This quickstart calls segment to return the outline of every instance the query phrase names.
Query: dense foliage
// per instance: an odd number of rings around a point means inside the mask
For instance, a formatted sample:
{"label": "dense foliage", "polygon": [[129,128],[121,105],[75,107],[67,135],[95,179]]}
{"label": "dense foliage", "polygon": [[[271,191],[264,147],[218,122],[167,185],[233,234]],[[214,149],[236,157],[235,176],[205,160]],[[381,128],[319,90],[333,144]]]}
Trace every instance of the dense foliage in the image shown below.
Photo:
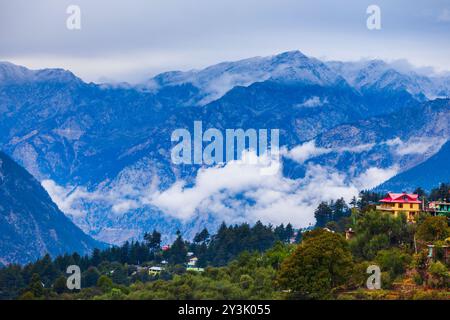
{"label": "dense foliage", "polygon": [[0,270],[0,299],[8,299],[20,297],[23,292],[27,292],[27,297],[38,297],[50,290],[33,290],[37,287],[52,288],[57,292],[65,291],[66,270],[69,265],[78,265],[83,272],[81,281],[83,288],[96,286],[101,276],[105,275],[118,285],[129,285],[137,281],[147,282],[155,279],[145,272],[137,272],[139,266],[146,266],[159,265],[164,261],[168,262],[167,270],[158,277],[167,280],[184,269],[184,265],[188,260],[188,252],[199,258],[197,267],[216,266],[223,266],[235,259],[243,252],[263,252],[273,247],[276,242],[287,243],[294,235],[294,230],[290,224],[275,227],[263,225],[260,221],[251,226],[247,224],[231,226],[222,223],[216,235],[210,236],[208,231],[204,229],[195,236],[192,242],[185,241],[179,232],[169,249],[162,250],[160,233],[156,231],[146,234],[143,242],[127,242],[119,247],[115,246],[102,251],[96,248],[90,256],[81,256],[76,253],[69,255],[59,256],[54,259],[47,255],[33,263],[24,266],[12,265]]}
{"label": "dense foliage", "polygon": [[[119,247],[112,247],[105,250],[96,250],[89,256],[81,256],[76,253],[52,258],[47,255],[35,262],[24,266],[12,265],[0,269],[0,299],[335,299],[450,299],[450,283],[449,262],[444,253],[445,247],[450,245],[450,230],[448,218],[422,213],[415,223],[408,223],[404,215],[395,216],[373,210],[372,201],[377,195],[367,192],[359,199],[351,203],[351,211],[343,199],[321,204],[315,214],[325,219],[319,223],[326,228],[318,227],[310,231],[294,230],[291,224],[274,227],[257,222],[253,225],[245,224],[229,226],[222,224],[214,236],[204,229],[190,241],[184,240],[179,231],[170,247],[162,246],[160,233],[156,231],[146,234],[143,242],[128,242]],[[366,286],[368,265],[378,265],[381,269],[382,290],[368,290]],[[81,278],[82,290],[68,290],[66,268],[70,265],[78,265],[82,271]],[[205,269],[190,269],[187,263],[193,255],[198,259],[195,267]],[[354,232],[351,238],[346,238],[345,231],[351,228]],[[151,266],[161,268],[159,273],[149,273]],[[435,252],[430,255],[430,245]]]}
{"label": "dense foliage", "polygon": [[279,281],[282,287],[286,288],[292,291],[301,298],[326,298],[331,297],[334,288],[337,288],[346,284],[352,273],[353,264],[352,257],[348,244],[343,236],[322,229],[318,229],[309,233],[295,250],[292,255],[285,259],[279,274]]}

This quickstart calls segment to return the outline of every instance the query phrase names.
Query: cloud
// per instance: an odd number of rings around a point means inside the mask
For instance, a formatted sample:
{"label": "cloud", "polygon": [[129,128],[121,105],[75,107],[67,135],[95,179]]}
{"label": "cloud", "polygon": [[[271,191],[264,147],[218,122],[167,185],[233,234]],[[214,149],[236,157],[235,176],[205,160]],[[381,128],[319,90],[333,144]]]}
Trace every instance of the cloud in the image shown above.
{"label": "cloud", "polygon": [[344,152],[359,153],[365,152],[370,150],[377,144],[373,143],[369,143],[365,144],[362,144],[349,147],[341,147],[333,149],[335,150],[335,151],[340,153]]}
{"label": "cloud", "polygon": [[[199,101],[200,105],[205,105],[211,102],[220,98],[233,88],[237,86],[242,86],[246,87],[258,81],[265,81],[270,77],[270,73],[257,71],[253,73],[255,74],[247,73],[241,74],[237,73],[233,73],[225,72],[221,74],[216,78],[212,79],[212,81],[207,81],[207,85],[204,89],[206,93],[206,97]],[[201,83],[199,87],[202,87]]]}
{"label": "cloud", "polygon": [[230,223],[261,220],[265,223],[277,224],[290,222],[299,227],[305,227],[314,223],[314,212],[320,202],[335,199],[342,197],[348,201],[362,189],[366,189],[374,187],[397,173],[397,168],[380,169],[376,168],[370,168],[357,177],[350,177],[345,173],[338,172],[332,168],[309,164],[304,178],[295,180],[284,177],[280,172],[276,175],[270,176],[261,176],[258,166],[232,161],[223,166],[219,166],[200,170],[193,185],[188,187],[185,181],[177,181],[168,189],[152,195],[149,200],[151,204],[155,205],[166,213],[180,219],[187,220],[200,213],[208,213]]}
{"label": "cloud", "polygon": [[384,182],[388,180],[394,176],[399,172],[399,166],[395,165],[387,169],[373,167],[368,169],[359,176],[352,180],[354,184],[359,190],[365,190],[374,188]]}
{"label": "cloud", "polygon": [[431,66],[418,66],[414,65],[409,61],[406,59],[393,59],[395,60],[390,60],[387,65],[395,70],[396,70],[402,73],[414,73],[425,76],[434,76],[438,74],[438,72],[435,67]]}
{"label": "cloud", "polygon": [[297,107],[301,107],[312,108],[321,106],[328,103],[328,99],[326,97],[323,101],[320,97],[316,96],[315,96],[308,99],[302,103],[297,105]]}
{"label": "cloud", "polygon": [[385,144],[391,147],[394,153],[401,156],[420,154],[434,153],[438,151],[443,145],[447,140],[446,138],[436,137],[412,137],[406,141],[402,141],[399,137],[386,141]]}
{"label": "cloud", "polygon": [[315,140],[311,140],[301,145],[295,147],[289,151],[285,155],[286,157],[300,163],[304,163],[306,160],[322,155],[327,154],[332,152],[333,150],[328,148],[316,147]]}
{"label": "cloud", "polygon": [[[83,217],[88,209],[98,207],[111,209],[112,214],[118,216],[137,209],[148,207],[157,208],[166,215],[186,222],[205,213],[228,223],[253,222],[260,220],[265,223],[277,224],[290,222],[298,227],[306,227],[315,223],[314,212],[320,202],[343,197],[347,202],[361,190],[374,187],[398,173],[397,167],[384,169],[378,168],[370,168],[358,176],[349,176],[349,173],[339,172],[333,168],[311,164],[307,164],[304,179],[292,179],[284,177],[281,170],[275,175],[261,175],[261,168],[265,166],[265,161],[232,161],[222,165],[200,169],[193,183],[189,184],[183,180],[178,180],[165,190],[159,190],[153,181],[145,186],[137,187],[133,184],[120,181],[108,189],[89,191],[84,187],[58,186],[53,180],[45,180],[41,183],[49,193],[53,200],[63,212],[75,218]],[[248,157],[258,157],[251,151]]]}
{"label": "cloud", "polygon": [[[37,68],[56,66],[72,70],[85,80],[96,81],[103,76],[120,81],[139,81],[162,71],[198,68],[222,61],[227,61],[296,49],[300,49],[313,56],[327,56],[334,59],[352,60],[367,56],[390,59],[405,57],[419,65],[433,63],[441,68],[448,69],[448,31],[443,23],[436,26],[436,12],[441,9],[436,1],[416,3],[412,7],[407,0],[390,1],[384,0],[380,6],[389,13],[391,31],[378,39],[367,37],[365,28],[360,28],[364,12],[359,0],[348,1],[344,9],[338,1],[320,0],[311,2],[292,0],[275,1],[201,0],[192,1],[180,0],[165,1],[161,0],[148,1],[142,0],[117,1],[99,0],[78,0],[74,2],[81,7],[82,30],[70,31],[66,29],[66,9],[73,1],[34,0],[1,1],[0,20],[0,56],[4,59]],[[417,12],[430,8],[434,14],[433,20],[418,16]],[[439,19],[447,20],[447,14],[443,11]],[[422,40],[411,43],[410,38]],[[415,28],[404,27],[409,25],[419,26]],[[234,11],[239,6],[239,15]]]}
{"label": "cloud", "polygon": [[439,14],[437,19],[438,19],[439,22],[450,22],[450,10],[446,8],[447,9],[442,10],[440,14]]}
{"label": "cloud", "polygon": [[360,153],[371,150],[375,145],[374,143],[370,143],[352,146],[350,147],[336,147],[330,148],[316,147],[315,140],[311,140],[301,145],[299,145],[288,151],[285,149],[282,150],[283,155],[288,158],[293,160],[299,163],[303,163],[308,160],[325,154],[334,153],[342,153],[346,152],[355,153]]}
{"label": "cloud", "polygon": [[43,180],[41,184],[61,211],[73,217],[82,217],[87,214],[86,209],[94,203],[102,205],[104,207],[110,207],[112,213],[118,215],[125,213],[143,206],[142,198],[149,193],[150,188],[143,188],[134,186],[130,183],[122,184],[118,184],[109,189],[97,189],[90,192],[86,187],[80,186],[61,186],[52,180]]}
{"label": "cloud", "polygon": [[44,188],[61,211],[72,216],[81,216],[85,214],[82,210],[75,208],[74,204],[81,198],[88,200],[93,200],[97,197],[92,194],[88,193],[84,188],[78,188],[71,186],[65,187],[57,185],[55,181],[51,180],[43,180],[41,183]]}

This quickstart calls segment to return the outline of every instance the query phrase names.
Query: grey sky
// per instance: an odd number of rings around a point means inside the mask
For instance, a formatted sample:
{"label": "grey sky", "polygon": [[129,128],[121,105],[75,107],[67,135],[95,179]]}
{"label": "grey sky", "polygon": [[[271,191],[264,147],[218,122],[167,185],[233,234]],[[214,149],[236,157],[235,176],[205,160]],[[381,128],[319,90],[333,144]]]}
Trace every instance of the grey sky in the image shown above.
{"label": "grey sky", "polygon": [[[69,69],[85,80],[96,81],[102,79],[136,81],[162,71],[198,68],[222,61],[275,54],[284,51],[297,49],[309,55],[324,59],[355,60],[362,58],[407,59],[416,66],[432,66],[439,70],[450,70],[450,0],[413,1],[409,0],[316,0],[312,1],[294,0],[78,0],[0,0],[0,60],[6,60],[33,68],[58,67]],[[382,31],[369,31],[366,27],[366,9],[371,3],[381,6],[382,20]],[[71,4],[80,5],[82,29],[78,31],[71,31],[66,28],[66,9]]]}

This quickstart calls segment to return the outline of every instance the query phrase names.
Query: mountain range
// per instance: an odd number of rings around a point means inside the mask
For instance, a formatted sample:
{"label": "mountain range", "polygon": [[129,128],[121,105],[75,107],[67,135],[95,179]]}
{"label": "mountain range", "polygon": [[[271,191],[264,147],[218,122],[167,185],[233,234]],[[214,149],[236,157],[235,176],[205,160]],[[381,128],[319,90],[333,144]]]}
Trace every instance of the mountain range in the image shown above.
{"label": "mountain range", "polygon": [[[62,211],[86,233],[103,242],[118,243],[131,239],[140,239],[144,233],[156,229],[169,236],[179,230],[189,238],[205,226],[213,231],[223,219],[229,223],[261,220],[272,223],[291,222],[301,228],[314,222],[313,212],[318,202],[342,196],[348,198],[362,189],[374,188],[388,180],[393,182],[383,188],[400,186],[404,189],[415,188],[418,181],[401,175],[432,159],[433,155],[448,154],[448,148],[443,147],[450,137],[449,112],[450,77],[446,76],[426,76],[412,70],[400,70],[393,65],[379,60],[352,62],[323,61],[308,57],[296,50],[269,57],[257,57],[234,62],[224,62],[201,70],[166,72],[136,85],[119,85],[86,83],[70,72],[59,69],[31,70],[8,63],[0,63],[0,147],[39,180]],[[205,166],[174,165],[170,160],[171,134],[177,128],[192,129],[194,121],[202,121],[204,128],[279,129],[283,160],[282,174],[266,179],[251,176],[252,169],[236,167],[232,164],[217,168]],[[450,180],[449,174],[437,167],[428,172],[439,181]],[[422,187],[431,188],[431,183]]]}

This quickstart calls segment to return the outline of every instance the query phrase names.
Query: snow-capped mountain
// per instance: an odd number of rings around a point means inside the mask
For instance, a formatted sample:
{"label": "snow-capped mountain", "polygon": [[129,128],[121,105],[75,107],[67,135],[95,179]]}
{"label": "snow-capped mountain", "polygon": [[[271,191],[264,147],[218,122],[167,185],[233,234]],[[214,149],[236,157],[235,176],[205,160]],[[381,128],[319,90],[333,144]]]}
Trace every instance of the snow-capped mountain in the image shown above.
{"label": "snow-capped mountain", "polygon": [[80,82],[82,81],[69,71],[62,69],[54,69],[32,70],[26,68],[21,66],[18,66],[8,62],[4,62],[0,61],[0,85],[11,84],[34,83],[40,82],[44,82],[49,81],[57,83]]}
{"label": "snow-capped mountain", "polygon": [[326,63],[329,68],[339,74],[353,86],[362,92],[383,90],[396,91],[406,91],[417,99],[422,101],[426,99],[445,98],[450,96],[450,88],[446,82],[446,77],[433,75],[429,76],[422,75],[412,70],[400,70],[394,65],[385,62],[381,60],[368,60],[370,61],[349,62],[331,61]]}
{"label": "snow-capped mountain", "polygon": [[[178,228],[188,237],[205,226],[213,230],[223,220],[230,222],[261,220],[274,223],[289,222],[301,227],[313,222],[313,212],[318,202],[342,196],[351,197],[361,188],[373,187],[403,170],[413,167],[436,153],[448,137],[448,101],[425,102],[427,94],[424,86],[409,83],[411,76],[394,70],[381,71],[382,62],[353,71],[347,64],[327,64],[298,52],[288,52],[275,56],[223,63],[197,71],[164,73],[137,87],[88,84],[75,77],[72,73],[58,69],[33,71],[6,63],[0,74],[0,93],[0,147],[21,164],[41,182],[62,211],[87,233],[102,241],[116,243],[141,237],[143,233],[156,228],[164,234],[174,234]],[[174,165],[170,159],[171,133],[178,128],[192,129],[194,121],[203,121],[203,128],[279,129],[284,159],[282,174],[263,179],[250,168],[241,168],[231,164],[221,167]],[[420,153],[413,151],[418,144]]]}
{"label": "snow-capped mountain", "polygon": [[269,80],[287,82],[300,82],[311,85],[330,86],[337,85],[344,81],[340,75],[331,70],[323,63],[316,59],[308,57],[298,51],[292,51],[269,57],[256,57],[234,62],[225,62],[214,65],[201,70],[194,70],[186,72],[179,71],[163,73],[149,80],[147,85],[151,87],[160,87],[175,86],[188,83],[199,89],[201,94],[200,99],[197,103],[203,105],[220,98],[227,92],[237,86],[248,86],[257,82],[263,82]]}

